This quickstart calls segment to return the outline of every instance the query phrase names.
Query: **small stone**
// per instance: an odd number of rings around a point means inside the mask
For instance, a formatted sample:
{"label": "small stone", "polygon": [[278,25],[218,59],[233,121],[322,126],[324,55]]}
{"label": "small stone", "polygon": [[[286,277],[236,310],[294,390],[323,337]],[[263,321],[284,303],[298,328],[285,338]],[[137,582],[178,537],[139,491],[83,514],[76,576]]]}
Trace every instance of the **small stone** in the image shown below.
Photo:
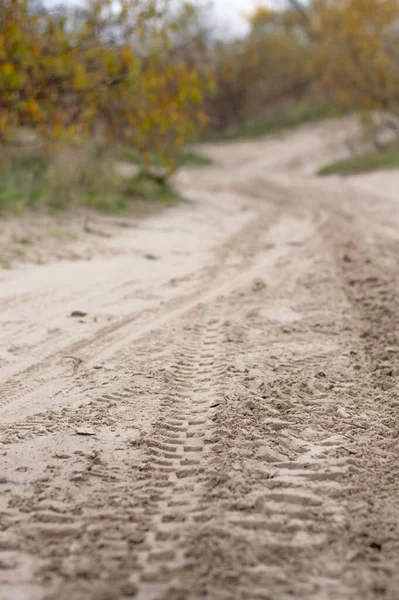
{"label": "small stone", "polygon": [[87,313],[79,310],[75,310],[70,313],[71,318],[72,317],[83,317],[87,316]]}
{"label": "small stone", "polygon": [[144,253],[144,258],[146,258],[148,260],[159,260],[159,257],[151,253],[146,253],[145,255]]}
{"label": "small stone", "polygon": [[131,597],[135,596],[137,592],[137,587],[133,581],[128,581],[126,582],[121,584],[121,592],[124,596]]}
{"label": "small stone", "polygon": [[390,390],[395,387],[395,384],[393,382],[389,381],[386,381],[382,382],[381,386],[384,391],[386,391]]}
{"label": "small stone", "polygon": [[257,278],[256,280],[255,278],[252,284],[252,290],[256,292],[260,291],[266,288],[266,286],[265,282],[261,279]]}
{"label": "small stone", "polygon": [[79,435],[91,436],[95,435],[95,430],[89,427],[82,427],[76,429],[76,434]]}
{"label": "small stone", "polygon": [[256,403],[254,401],[250,399],[245,403],[245,407],[251,410],[255,409],[256,405]]}

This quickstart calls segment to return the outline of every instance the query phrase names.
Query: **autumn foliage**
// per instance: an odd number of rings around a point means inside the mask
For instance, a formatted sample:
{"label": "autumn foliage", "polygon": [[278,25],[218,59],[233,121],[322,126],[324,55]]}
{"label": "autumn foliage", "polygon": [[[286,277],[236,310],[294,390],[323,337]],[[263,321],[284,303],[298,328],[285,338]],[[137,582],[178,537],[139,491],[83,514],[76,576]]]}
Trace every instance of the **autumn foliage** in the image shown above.
{"label": "autumn foliage", "polygon": [[272,115],[283,106],[295,103],[308,96],[311,78],[308,66],[311,48],[302,15],[295,10],[290,9],[279,11],[261,6],[248,16],[249,34],[244,38],[218,45],[214,53],[214,67],[217,90],[211,101],[209,110],[212,124],[222,130],[246,121],[260,118],[265,115]]}
{"label": "autumn foliage", "polygon": [[327,91],[332,93],[336,102],[347,108],[365,111],[380,109],[399,115],[399,3],[395,0],[315,0],[314,9],[313,30],[315,44],[311,65],[317,83]]}
{"label": "autumn foliage", "polygon": [[249,31],[245,37],[219,39],[213,35],[210,23],[194,4],[172,0],[87,0],[81,8],[49,10],[31,0],[0,0],[0,150],[21,142],[21,132],[33,133],[45,151],[95,142],[96,147],[130,146],[139,154],[141,164],[148,165],[154,158],[170,172],[175,168],[177,154],[186,142],[196,137],[205,125],[208,132],[223,132],[247,122],[267,117],[273,121],[282,109],[291,116],[299,102],[309,107],[308,116],[321,114],[312,107],[326,104],[350,110],[367,111],[381,110],[399,116],[399,0],[315,0],[301,4],[299,0],[290,0],[282,9],[258,8],[248,15]]}
{"label": "autumn foliage", "polygon": [[43,142],[52,146],[66,140],[77,142],[95,138],[107,143],[133,144],[145,160],[155,153],[169,169],[173,169],[173,156],[207,119],[201,109],[203,97],[211,84],[211,77],[204,67],[197,64],[194,48],[183,53],[177,52],[185,34],[185,23],[190,8],[185,4],[179,13],[170,9],[167,0],[90,0],[84,8],[66,12],[61,10],[50,12],[25,0],[0,0],[0,141],[3,145],[12,143],[18,130],[25,127],[35,131]]}
{"label": "autumn foliage", "polygon": [[215,75],[219,86],[210,111],[214,124],[221,129],[231,127],[246,120],[258,119],[265,115],[278,115],[281,106],[293,110],[298,103],[304,100],[312,105],[329,104],[332,114],[343,109],[368,113],[377,110],[399,116],[399,0],[316,0],[302,3],[298,0],[290,0],[278,10],[259,5],[248,17],[250,31],[245,38],[222,44],[215,57]]}

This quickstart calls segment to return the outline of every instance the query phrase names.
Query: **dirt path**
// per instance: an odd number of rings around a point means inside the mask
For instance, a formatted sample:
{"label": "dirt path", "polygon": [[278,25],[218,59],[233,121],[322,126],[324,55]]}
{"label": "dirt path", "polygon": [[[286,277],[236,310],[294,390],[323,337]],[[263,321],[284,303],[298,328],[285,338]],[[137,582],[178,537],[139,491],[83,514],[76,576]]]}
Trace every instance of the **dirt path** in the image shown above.
{"label": "dirt path", "polygon": [[315,167],[342,153],[342,136],[335,123],[325,123],[275,140],[208,147],[216,166],[179,175],[179,184],[192,201],[103,241],[91,260],[57,261],[41,266],[26,265],[0,275],[1,332],[0,383],[0,600],[187,600],[289,600],[396,600],[399,596],[399,500],[398,287],[399,211],[394,196],[353,180],[316,180],[312,176]]}

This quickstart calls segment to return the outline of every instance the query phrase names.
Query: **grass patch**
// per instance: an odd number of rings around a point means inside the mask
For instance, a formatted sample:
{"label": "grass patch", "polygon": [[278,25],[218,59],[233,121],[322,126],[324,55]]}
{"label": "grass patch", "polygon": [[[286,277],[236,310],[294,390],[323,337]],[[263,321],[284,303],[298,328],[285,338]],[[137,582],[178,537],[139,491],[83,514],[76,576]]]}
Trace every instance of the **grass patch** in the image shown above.
{"label": "grass patch", "polygon": [[[0,212],[19,213],[27,209],[46,207],[53,210],[64,210],[79,206],[83,206],[111,213],[123,211],[132,206],[137,199],[156,200],[169,204],[179,199],[169,182],[163,177],[146,173],[140,173],[134,177],[129,178],[121,176],[115,168],[115,154],[100,154],[89,148],[81,149],[65,147],[52,156],[43,155],[38,152],[27,151],[14,155],[3,156],[0,162]],[[30,242],[23,240],[22,244]]]}
{"label": "grass patch", "polygon": [[294,106],[278,110],[272,115],[247,122],[223,132],[208,135],[203,141],[221,140],[254,139],[268,136],[281,134],[286,130],[296,127],[302,124],[314,122],[333,116],[337,114],[329,105],[312,103],[307,101],[303,101]]}
{"label": "grass patch", "polygon": [[[177,154],[175,161],[176,168],[193,167],[200,167],[213,164],[212,163],[211,159],[207,157],[192,151],[182,151]],[[143,161],[139,152],[133,147],[122,147],[118,153],[119,160],[133,163],[139,166],[143,167]],[[159,159],[155,156],[151,158],[151,166],[157,167],[161,167],[162,165]]]}
{"label": "grass patch", "polygon": [[25,237],[21,237],[23,238],[18,239],[18,243],[22,245],[31,245],[33,243],[32,239]]}
{"label": "grass patch", "polygon": [[399,138],[393,142],[383,151],[374,151],[368,152],[362,155],[352,157],[329,164],[319,170],[318,175],[323,176],[334,175],[332,174],[349,175],[356,174],[384,169],[395,169],[399,168]]}
{"label": "grass patch", "polygon": [[26,208],[33,207],[40,199],[42,192],[42,178],[46,163],[45,159],[39,155],[31,153],[22,153],[17,156],[4,156],[0,162],[0,211],[12,210],[14,212],[20,212]]}
{"label": "grass patch", "polygon": [[157,175],[146,172],[142,172],[129,180],[126,187],[126,193],[130,195],[149,200],[156,199],[166,204],[174,204],[181,199],[169,182],[167,178],[161,175]]}
{"label": "grass patch", "polygon": [[212,160],[208,157],[202,155],[192,151],[185,151],[180,153],[177,157],[177,168],[190,167],[197,167],[208,166],[212,164]]}

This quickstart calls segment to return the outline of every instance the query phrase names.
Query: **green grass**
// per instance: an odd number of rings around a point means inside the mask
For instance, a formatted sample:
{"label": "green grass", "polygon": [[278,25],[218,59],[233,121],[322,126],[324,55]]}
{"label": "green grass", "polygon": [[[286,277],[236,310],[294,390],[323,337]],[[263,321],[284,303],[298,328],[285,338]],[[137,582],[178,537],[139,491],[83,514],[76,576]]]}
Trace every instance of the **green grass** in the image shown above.
{"label": "green grass", "polygon": [[160,176],[145,172],[142,172],[129,180],[126,187],[125,193],[147,200],[155,199],[169,205],[177,203],[181,198],[173,188],[166,177]]}
{"label": "green grass", "polygon": [[302,124],[314,122],[336,115],[336,111],[332,110],[331,106],[324,104],[318,104],[304,101],[288,108],[278,110],[272,115],[247,122],[223,132],[209,133],[203,141],[222,140],[254,139],[269,136],[278,135],[289,129],[296,127]]}
{"label": "green grass", "polygon": [[33,242],[31,238],[23,237],[17,240],[19,244],[24,245],[31,245]]}
{"label": "green grass", "polygon": [[[169,204],[178,200],[178,195],[165,177],[143,172],[131,178],[122,177],[115,169],[115,155],[99,155],[91,149],[64,148],[52,156],[48,156],[32,151],[27,151],[14,155],[3,156],[0,162],[0,213],[4,212],[20,213],[25,210],[43,207],[53,210],[64,210],[79,206],[84,206],[105,212],[114,213],[127,210],[139,199],[156,200]],[[23,240],[22,244],[30,242]]]}
{"label": "green grass", "polygon": [[[183,150],[177,154],[175,161],[176,168],[193,167],[198,167],[211,165],[212,161],[207,157],[192,151],[185,151]],[[123,161],[131,162],[139,166],[143,166],[143,161],[139,152],[133,147],[122,147],[118,153],[118,158]],[[155,167],[160,167],[162,162],[155,156],[151,158],[151,165]]]}
{"label": "green grass", "polygon": [[183,151],[177,155],[177,168],[190,167],[197,167],[208,166],[212,164],[212,160],[207,157],[192,151]]}
{"label": "green grass", "polygon": [[40,199],[42,192],[42,176],[47,161],[37,154],[31,153],[21,153],[21,155],[1,157],[0,166],[0,211],[12,210],[14,212],[20,212],[26,208],[33,207]]}
{"label": "green grass", "polygon": [[346,175],[356,174],[384,169],[394,169],[399,168],[399,140],[395,140],[382,152],[375,151],[366,153],[362,155],[352,157],[343,160],[337,161],[322,168],[318,171],[318,175],[323,176],[331,175],[335,174]]}

